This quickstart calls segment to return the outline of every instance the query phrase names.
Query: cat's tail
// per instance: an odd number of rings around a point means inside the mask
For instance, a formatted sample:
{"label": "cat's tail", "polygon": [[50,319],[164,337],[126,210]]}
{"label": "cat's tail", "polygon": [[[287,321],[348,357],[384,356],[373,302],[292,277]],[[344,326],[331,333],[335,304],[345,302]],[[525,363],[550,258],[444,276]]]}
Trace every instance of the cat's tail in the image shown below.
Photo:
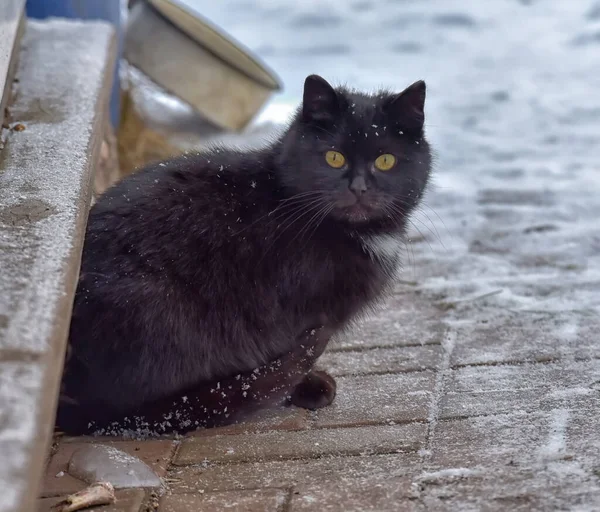
{"label": "cat's tail", "polygon": [[182,393],[147,404],[126,415],[99,417],[99,411],[63,401],[59,404],[56,425],[67,434],[78,435],[84,434],[148,436],[175,433],[181,434],[201,428],[220,426],[240,421],[261,409],[284,401],[308,373],[324,350],[333,333],[331,329],[321,326],[304,331],[298,338],[296,349],[256,369],[218,380],[200,383]]}

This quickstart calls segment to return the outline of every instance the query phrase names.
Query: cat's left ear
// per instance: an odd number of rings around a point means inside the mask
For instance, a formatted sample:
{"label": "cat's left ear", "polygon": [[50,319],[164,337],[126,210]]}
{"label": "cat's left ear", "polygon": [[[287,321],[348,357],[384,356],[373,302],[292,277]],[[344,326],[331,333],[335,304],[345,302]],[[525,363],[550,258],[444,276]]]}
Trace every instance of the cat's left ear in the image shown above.
{"label": "cat's left ear", "polygon": [[424,120],[424,107],[426,96],[426,86],[425,81],[421,80],[414,83],[398,94],[392,97],[385,105],[384,109],[392,118],[395,121],[407,130],[415,132],[419,132],[423,130]]}
{"label": "cat's left ear", "polygon": [[338,95],[331,85],[324,79],[317,75],[310,75],[305,79],[302,112],[303,121],[316,124],[323,123],[332,122],[339,112],[340,105]]}

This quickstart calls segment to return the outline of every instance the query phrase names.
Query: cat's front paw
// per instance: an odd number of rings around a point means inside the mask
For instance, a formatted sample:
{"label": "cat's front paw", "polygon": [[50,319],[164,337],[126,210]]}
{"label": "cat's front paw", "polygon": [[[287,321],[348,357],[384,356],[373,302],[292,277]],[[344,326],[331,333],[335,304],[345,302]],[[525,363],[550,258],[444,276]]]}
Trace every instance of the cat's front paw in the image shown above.
{"label": "cat's front paw", "polygon": [[333,377],[323,371],[312,371],[304,377],[304,378],[295,388],[290,398],[291,403],[299,407],[312,410],[322,408],[330,405],[334,400],[336,393],[336,383]]}

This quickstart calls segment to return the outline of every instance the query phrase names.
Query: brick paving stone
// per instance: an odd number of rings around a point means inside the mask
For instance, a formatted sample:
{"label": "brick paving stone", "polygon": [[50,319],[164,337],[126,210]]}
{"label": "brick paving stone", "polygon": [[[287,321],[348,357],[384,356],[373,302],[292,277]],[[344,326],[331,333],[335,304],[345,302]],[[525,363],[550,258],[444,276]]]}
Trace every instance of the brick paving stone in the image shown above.
{"label": "brick paving stone", "polygon": [[393,295],[382,307],[359,323],[356,328],[343,335],[331,345],[331,349],[342,348],[348,348],[357,349],[369,347],[391,347],[411,345],[440,344],[448,327],[440,319],[440,310],[434,305],[416,289],[411,289],[410,291]]}
{"label": "brick paving stone", "polygon": [[523,510],[600,510],[600,466],[598,462],[600,455],[600,399],[588,395],[587,403],[579,402],[571,408],[552,408],[533,414],[517,413],[439,422],[436,426],[431,452],[429,478],[419,480],[422,488],[421,499],[429,511],[448,510]]}
{"label": "brick paving stone", "polygon": [[565,357],[574,358],[600,358],[600,345],[597,340],[600,330],[600,317],[593,315],[583,315],[575,316],[572,312],[551,314],[531,312],[516,313],[494,310],[471,314],[462,314],[463,318],[471,318],[472,322],[464,322],[457,328],[456,345],[451,360],[451,365],[482,364],[527,361],[546,361]]}
{"label": "brick paving stone", "polygon": [[547,425],[549,421],[548,415],[512,414],[508,415],[489,416],[439,422],[436,427],[431,459],[432,464],[445,468],[469,468],[481,465],[485,466],[504,465],[529,463],[537,459],[536,448],[540,447],[547,437]]}
{"label": "brick paving stone", "polygon": [[391,348],[376,348],[359,351],[326,351],[319,360],[318,366],[334,376],[342,376],[364,374],[387,373],[393,373],[428,370],[437,368],[441,362],[443,351],[441,345],[426,345],[422,346],[395,347]]}
{"label": "brick paving stone", "polygon": [[458,473],[445,472],[431,473],[429,478],[419,481],[419,502],[423,503],[427,511],[438,512],[453,510],[509,511],[525,512],[536,511],[543,512],[553,510],[597,510],[600,505],[600,487],[597,482],[578,480],[576,475],[558,472],[545,468],[537,468],[533,470],[523,470],[516,468],[506,468],[502,470],[494,470],[462,476]]}
{"label": "brick paving stone", "polygon": [[[93,511],[97,510],[103,512],[138,512],[142,504],[145,495],[144,491],[135,489],[137,490],[126,490],[116,491],[115,494],[117,500],[114,504],[100,507],[94,507],[85,510]],[[63,497],[54,497],[52,498],[43,498],[38,500],[38,512],[56,512],[52,508],[54,505],[63,499]]]}
{"label": "brick paving stone", "polygon": [[209,429],[200,429],[188,435],[191,436],[210,436],[230,434],[237,435],[246,433],[247,434],[258,432],[266,432],[274,430],[301,430],[309,427],[308,416],[308,411],[297,407],[287,407],[283,406],[262,410],[244,422],[227,426]]}
{"label": "brick paving stone", "polygon": [[439,422],[436,426],[432,446],[430,463],[445,468],[488,466],[493,467],[513,466],[524,467],[543,464],[554,464],[566,471],[570,468],[590,478],[597,474],[598,460],[600,453],[600,400],[596,397],[589,397],[587,403],[581,402],[575,405],[575,409],[563,408],[550,409],[533,414],[519,413],[478,417]]}
{"label": "brick paving stone", "polygon": [[365,477],[386,479],[401,477],[420,469],[421,457],[415,452],[398,454],[343,457],[323,457],[319,459],[279,461],[233,464],[216,464],[209,462],[202,463],[191,466],[174,467],[169,471],[168,478],[170,493],[179,493],[212,492],[226,490],[263,488],[268,487],[281,488],[295,485],[314,486],[350,478],[356,479]]}
{"label": "brick paving stone", "polygon": [[175,465],[195,464],[207,460],[211,462],[236,462],[263,461],[283,459],[312,458],[333,455],[337,456],[415,451],[423,447],[426,435],[426,425],[418,423],[388,426],[384,425],[334,429],[308,430],[292,432],[274,432],[256,433],[250,436],[242,435],[237,436],[233,435],[189,438],[183,441],[174,460]]}
{"label": "brick paving stone", "polygon": [[282,489],[262,489],[258,490],[243,490],[201,494],[189,494],[167,495],[160,500],[160,512],[221,512],[225,510],[230,510],[242,512],[284,512],[289,496],[289,491]]}
{"label": "brick paving stone", "polygon": [[[61,442],[56,452],[52,457],[47,467],[43,478],[40,496],[45,497],[58,496],[75,492],[84,488],[87,484],[71,476],[67,472],[68,463],[74,451],[86,444],[81,442]],[[121,441],[103,442],[97,444],[108,444],[139,458],[151,467],[159,477],[164,477],[174,450],[174,441],[162,440],[148,440],[146,441]]]}
{"label": "brick paving stone", "polygon": [[579,404],[572,409],[565,409],[569,412],[566,419],[565,438],[566,449],[579,459],[584,460],[586,468],[590,470],[600,479],[600,397],[596,396],[595,398],[591,397],[587,404]]}
{"label": "brick paving stone", "polygon": [[536,458],[535,448],[541,446],[546,437],[545,418],[526,414],[513,414],[509,415],[488,416],[452,421],[442,421],[437,424],[433,443],[431,460],[432,464],[445,468],[468,468],[480,465],[489,466],[522,463],[528,463]]}
{"label": "brick paving stone", "polygon": [[297,488],[293,492],[290,512],[308,511],[354,512],[385,512],[414,511],[422,510],[420,504],[411,499],[412,495],[412,478],[408,477],[388,478],[379,478],[346,479],[327,483]]}
{"label": "brick paving stone", "polygon": [[440,411],[440,418],[447,418],[478,415],[505,413],[520,411],[531,412],[563,407],[573,407],[595,395],[600,397],[600,359],[588,361],[492,366],[464,367],[451,371],[446,384],[446,392],[441,400]]}
{"label": "brick paving stone", "polygon": [[314,413],[316,425],[322,427],[328,427],[379,423],[406,422],[427,419],[432,392],[435,384],[435,373],[430,371],[397,374],[357,376],[358,377],[342,377],[337,379],[337,395],[332,405]]}
{"label": "brick paving stone", "polygon": [[414,319],[419,318],[416,313],[411,323],[404,317],[408,315],[384,311],[364,321],[354,330],[342,335],[331,344],[331,349],[358,349],[374,347],[414,346],[432,344],[440,344],[448,327],[440,321],[423,319],[420,323]]}

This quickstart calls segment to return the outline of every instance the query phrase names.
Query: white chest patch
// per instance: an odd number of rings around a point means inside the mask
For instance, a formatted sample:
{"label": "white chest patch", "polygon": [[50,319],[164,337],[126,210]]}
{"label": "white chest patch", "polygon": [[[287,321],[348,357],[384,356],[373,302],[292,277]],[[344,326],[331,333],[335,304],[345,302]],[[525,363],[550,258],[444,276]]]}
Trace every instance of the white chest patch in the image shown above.
{"label": "white chest patch", "polygon": [[401,251],[403,244],[402,236],[396,235],[373,235],[375,236],[362,237],[361,242],[366,253],[370,255],[372,259],[384,267],[385,271],[392,275],[396,275],[399,269],[399,263]]}

